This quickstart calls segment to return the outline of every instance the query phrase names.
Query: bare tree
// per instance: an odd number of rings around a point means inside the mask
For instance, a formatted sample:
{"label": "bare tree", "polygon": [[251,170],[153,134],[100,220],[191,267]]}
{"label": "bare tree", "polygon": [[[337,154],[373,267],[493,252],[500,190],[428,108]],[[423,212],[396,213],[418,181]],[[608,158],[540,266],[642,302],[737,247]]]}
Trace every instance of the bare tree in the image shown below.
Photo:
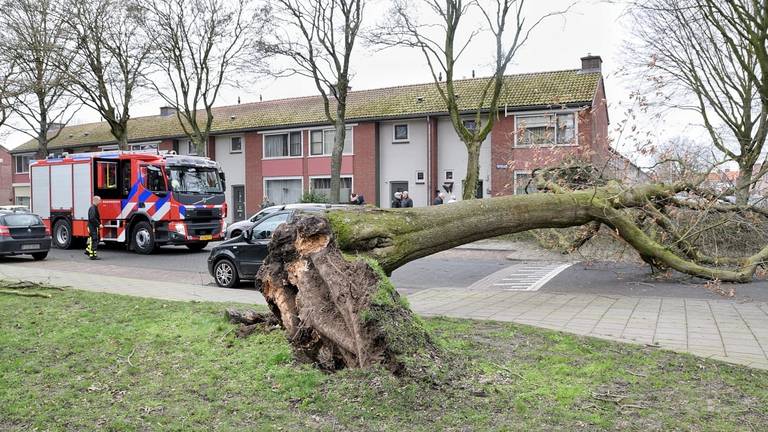
{"label": "bare tree", "polygon": [[128,132],[129,109],[134,100],[135,92],[143,85],[143,77],[148,67],[152,44],[144,24],[145,9],[140,8],[134,0],[95,0],[91,1],[69,0],[62,11],[61,20],[65,23],[71,42],[67,57],[72,60],[62,72],[67,72],[73,93],[87,106],[98,112],[107,123],[120,149],[128,149]]}
{"label": "bare tree", "polygon": [[38,141],[40,157],[48,155],[48,143],[59,135],[64,125],[70,121],[75,112],[76,100],[68,95],[67,89],[69,75],[65,67],[69,60],[63,55],[67,41],[67,35],[60,17],[55,13],[62,5],[55,0],[5,0],[0,5],[0,33],[4,34],[0,41],[0,56],[5,64],[10,65],[12,73],[8,78],[8,89],[10,100],[8,106],[13,117],[21,120],[18,125],[13,122],[5,123],[11,128],[26,134]]}
{"label": "bare tree", "polygon": [[[724,16],[732,19],[742,12],[728,12],[724,3],[706,0],[653,0],[646,2],[639,2],[633,6],[634,32],[630,52],[638,67],[644,71],[650,66],[652,75],[650,94],[663,95],[657,104],[698,112],[714,147],[739,165],[740,174],[735,191],[738,203],[747,203],[753,185],[768,169],[762,154],[768,131],[768,99],[763,94],[767,82],[762,71],[768,61],[760,58],[765,56],[766,32],[762,32],[762,49],[757,49],[753,36],[734,26]],[[761,10],[756,10],[758,1],[724,2],[742,4],[746,9],[734,9],[754,16],[765,14],[765,1]],[[763,170],[753,173],[754,167],[762,159]]]}
{"label": "bare tree", "polygon": [[148,11],[146,23],[148,33],[153,38],[155,53],[152,63],[156,68],[159,81],[152,81],[153,87],[166,103],[176,110],[177,117],[185,133],[195,145],[198,154],[205,155],[214,116],[212,109],[224,85],[237,85],[237,80],[248,73],[244,66],[254,69],[260,60],[253,48],[258,46],[259,29],[267,22],[268,15],[266,8],[257,8],[252,0],[145,0],[144,8]]}
{"label": "bare tree", "polygon": [[[481,145],[491,131],[498,115],[500,99],[504,86],[504,76],[508,66],[519,50],[528,40],[533,30],[547,18],[565,13],[565,11],[554,12],[531,20],[526,15],[526,0],[467,1],[461,0],[426,0],[422,2],[425,10],[417,9],[408,0],[393,0],[393,4],[386,24],[373,33],[372,39],[374,43],[386,46],[405,46],[419,49],[424,55],[439,94],[445,104],[455,131],[466,146],[468,154],[466,176],[463,183],[462,198],[474,199],[479,177],[479,159]],[[493,41],[493,73],[482,86],[477,106],[468,107],[461,103],[456,85],[456,66],[464,52],[471,48],[473,40],[482,33],[490,33]],[[485,27],[474,27],[474,22],[465,23],[473,11],[478,13]],[[465,121],[467,114],[471,114],[471,121]]]}
{"label": "bare tree", "polygon": [[347,98],[350,87],[350,64],[358,33],[361,27],[365,5],[365,0],[329,0],[324,2],[296,0],[273,0],[280,15],[280,27],[285,31],[276,33],[276,40],[270,44],[270,51],[292,59],[293,65],[277,74],[296,74],[312,78],[321,96],[326,119],[335,126],[335,136],[331,156],[330,203],[340,203],[340,178],[343,152],[346,135],[346,120]]}

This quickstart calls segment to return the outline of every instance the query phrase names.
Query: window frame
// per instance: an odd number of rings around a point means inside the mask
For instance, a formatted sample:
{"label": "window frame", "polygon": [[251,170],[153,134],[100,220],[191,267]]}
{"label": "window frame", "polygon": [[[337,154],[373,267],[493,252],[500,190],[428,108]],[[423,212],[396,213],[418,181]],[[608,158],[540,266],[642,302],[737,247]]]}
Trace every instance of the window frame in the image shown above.
{"label": "window frame", "polygon": [[[28,174],[30,171],[30,165],[34,157],[34,153],[27,153],[23,154],[19,154],[13,155],[14,159],[13,163],[14,165],[14,174]],[[26,171],[19,171],[18,158],[27,158],[26,167]]]}
{"label": "window frame", "polygon": [[[410,128],[408,123],[395,123],[392,127],[392,143],[403,144],[410,142]],[[406,138],[397,138],[397,128],[403,126],[406,128]]]}
{"label": "window frame", "polygon": [[187,151],[186,155],[193,156],[197,156],[198,154],[196,147],[191,139],[185,141],[187,141]]}
{"label": "window frame", "polygon": [[[475,118],[462,118],[462,125],[469,130],[474,133],[476,133],[482,126],[482,121],[479,123],[477,123]],[[474,122],[476,123],[475,128],[474,130],[468,128],[467,126],[467,122]]]}
{"label": "window frame", "polygon": [[[303,176],[278,176],[274,177],[262,177],[262,187],[263,195],[267,195],[267,182],[270,181],[296,180],[299,180],[301,185],[300,192],[300,196],[304,196],[303,195],[305,191],[304,178]],[[275,205],[280,205],[280,204],[275,202]]]}
{"label": "window frame", "polygon": [[[242,153],[243,151],[243,141],[241,136],[231,136],[233,137],[229,137],[229,153],[231,154],[235,154]],[[236,138],[239,142],[239,149],[234,151],[233,147],[233,143]]]}
{"label": "window frame", "polygon": [[526,170],[514,170],[513,173],[513,195],[526,195],[523,193],[524,194],[519,194],[517,193],[518,189],[518,175],[526,175],[530,177],[532,176],[532,171]]}
{"label": "window frame", "polygon": [[[511,114],[514,119],[515,130],[513,143],[513,147],[518,148],[547,147],[574,147],[579,146],[579,125],[578,116],[579,110],[570,109],[566,110],[549,111],[535,112],[537,111]],[[542,144],[526,144],[521,141],[521,134],[525,131],[520,126],[520,121],[526,118],[537,117],[554,116],[554,124],[551,128],[555,131],[552,143]],[[557,124],[557,115],[572,115],[574,123],[573,132],[574,136],[571,143],[559,144],[557,134],[558,129]]]}
{"label": "window frame", "polygon": [[[308,179],[309,180],[308,189],[307,189],[310,193],[314,191],[314,180],[319,179],[329,179],[332,177],[329,175],[316,175],[314,176],[309,176]],[[354,175],[350,174],[347,175],[343,174],[340,177],[340,179],[349,178],[350,180],[350,193],[354,191]]]}
{"label": "window frame", "polygon": [[[308,157],[331,157],[331,153],[325,153],[326,144],[325,141],[325,133],[328,131],[334,131],[335,133],[335,128],[324,127],[326,128],[317,128],[309,130],[309,153]],[[317,154],[313,153],[312,148],[312,134],[316,132],[321,132],[323,137],[323,154]],[[346,126],[347,133],[344,138],[349,137],[350,141],[350,153],[342,153],[342,156],[354,156],[354,126]]]}
{"label": "window frame", "polygon": [[[303,131],[297,130],[292,130],[288,131],[280,131],[265,133],[262,136],[262,160],[288,159],[303,158]],[[282,136],[286,136],[288,154],[285,156],[266,156],[266,138],[272,136]],[[291,156],[291,136],[297,133],[300,137],[300,154]]]}

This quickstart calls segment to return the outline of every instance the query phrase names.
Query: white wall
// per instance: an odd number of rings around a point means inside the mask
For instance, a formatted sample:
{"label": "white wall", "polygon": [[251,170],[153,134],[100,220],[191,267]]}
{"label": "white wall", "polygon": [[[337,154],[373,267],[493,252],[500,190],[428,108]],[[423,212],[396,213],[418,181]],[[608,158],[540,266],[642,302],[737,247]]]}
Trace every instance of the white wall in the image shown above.
{"label": "white wall", "polygon": [[[453,126],[449,117],[439,117],[438,122],[438,185],[441,191],[445,177],[446,170],[453,170],[453,193],[457,199],[461,201],[462,191],[462,181],[466,176],[467,154],[466,146],[459,138]],[[479,179],[483,181],[483,197],[490,197],[489,191],[491,187],[490,181],[491,165],[491,134],[489,134],[481,146],[480,157],[480,174]],[[446,194],[446,201],[452,194]]]}
{"label": "white wall", "polygon": [[[240,135],[224,135],[214,137],[216,141],[215,148],[215,158],[222,168],[226,177],[226,200],[228,207],[228,212],[227,221],[232,223],[234,211],[231,186],[234,185],[245,185],[245,161],[243,152],[235,153],[230,153],[231,136],[240,136],[243,148],[245,144],[244,136]],[[244,217],[250,217],[247,213]]]}
{"label": "white wall", "polygon": [[[431,197],[427,189],[428,173],[428,124],[425,118],[413,120],[392,122],[381,122],[379,129],[380,157],[380,195],[382,208],[390,208],[393,197],[390,191],[390,181],[408,181],[409,194],[413,201],[415,207],[426,206]],[[395,124],[409,124],[409,138],[407,143],[393,143],[394,139],[393,131]],[[425,177],[424,183],[416,184],[416,174],[417,170],[423,170]]]}

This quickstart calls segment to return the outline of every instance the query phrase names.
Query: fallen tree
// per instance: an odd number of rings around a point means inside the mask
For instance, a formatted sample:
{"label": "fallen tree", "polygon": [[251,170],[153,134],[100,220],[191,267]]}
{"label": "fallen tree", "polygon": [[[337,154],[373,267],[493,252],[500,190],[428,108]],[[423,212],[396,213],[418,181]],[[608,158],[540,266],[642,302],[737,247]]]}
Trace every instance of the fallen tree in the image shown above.
{"label": "fallen tree", "polygon": [[[669,206],[701,205],[700,199],[718,199],[698,191],[698,183],[681,181],[670,184],[646,184],[627,188],[616,182],[604,181],[572,188],[541,172],[535,179],[536,188],[545,193],[499,197],[424,208],[400,209],[355,208],[330,211],[324,214],[299,214],[275,231],[269,247],[269,254],[258,275],[261,290],[271,310],[284,328],[298,360],[313,363],[327,370],[380,364],[397,373],[407,368],[409,359],[440,355],[427,333],[389,282],[387,275],[410,261],[477,240],[535,229],[587,226],[587,237],[602,225],[607,226],[637,251],[644,260],[655,267],[674,270],[705,279],[746,283],[768,258],[768,247],[739,259],[722,259],[704,254],[686,240],[686,234],[674,232],[674,225],[664,214]],[[650,222],[669,233],[660,236],[647,229]],[[727,204],[719,202],[716,211],[726,211]],[[746,212],[748,208],[732,206],[733,212]]]}

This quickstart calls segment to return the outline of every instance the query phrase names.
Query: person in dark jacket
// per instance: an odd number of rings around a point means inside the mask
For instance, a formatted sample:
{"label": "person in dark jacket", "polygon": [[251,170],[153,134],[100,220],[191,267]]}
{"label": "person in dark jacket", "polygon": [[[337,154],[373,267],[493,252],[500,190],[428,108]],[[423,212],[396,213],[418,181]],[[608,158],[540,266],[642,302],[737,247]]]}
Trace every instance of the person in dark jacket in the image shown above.
{"label": "person in dark jacket", "polygon": [[361,194],[352,193],[350,199],[350,203],[354,205],[364,205],[365,203],[364,196]]}
{"label": "person in dark jacket", "polygon": [[412,208],[413,206],[413,202],[409,195],[408,191],[403,191],[402,194],[402,202],[401,204],[403,208]]}
{"label": "person in dark jacket", "polygon": [[440,205],[444,203],[444,197],[445,195],[438,190],[435,191],[436,195],[433,201],[433,205]]}
{"label": "person in dark jacket", "polygon": [[391,204],[392,209],[393,208],[401,208],[402,206],[402,196],[401,192],[395,192],[394,194],[394,198]]}
{"label": "person in dark jacket", "polygon": [[102,199],[98,196],[93,196],[92,205],[88,211],[88,226],[89,236],[87,240],[86,255],[92,260],[97,260],[101,259],[97,255],[98,244],[100,240],[99,231],[101,225],[101,221],[98,206]]}

